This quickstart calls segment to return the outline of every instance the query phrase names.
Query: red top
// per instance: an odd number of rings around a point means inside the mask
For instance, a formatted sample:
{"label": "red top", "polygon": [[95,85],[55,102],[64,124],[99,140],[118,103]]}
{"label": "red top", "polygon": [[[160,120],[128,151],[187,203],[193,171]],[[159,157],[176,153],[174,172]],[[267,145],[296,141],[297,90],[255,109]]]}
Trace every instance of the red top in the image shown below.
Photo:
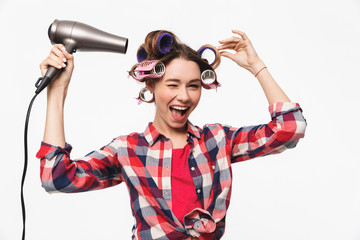
{"label": "red top", "polygon": [[189,154],[191,149],[189,143],[182,149],[172,149],[172,168],[171,177],[172,199],[172,210],[174,214],[181,223],[183,223],[184,216],[195,208],[201,208],[201,204],[197,196],[195,186],[189,170],[188,160]]}

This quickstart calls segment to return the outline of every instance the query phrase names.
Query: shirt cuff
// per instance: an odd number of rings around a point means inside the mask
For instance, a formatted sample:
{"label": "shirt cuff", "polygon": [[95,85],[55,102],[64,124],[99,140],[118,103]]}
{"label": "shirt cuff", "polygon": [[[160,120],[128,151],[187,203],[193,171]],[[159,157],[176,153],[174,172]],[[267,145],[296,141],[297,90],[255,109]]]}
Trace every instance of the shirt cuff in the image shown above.
{"label": "shirt cuff", "polygon": [[271,105],[270,105],[268,109],[270,113],[272,118],[274,118],[278,116],[283,115],[289,112],[293,112],[298,110],[302,111],[299,104],[298,103],[288,102],[278,102]]}
{"label": "shirt cuff", "polygon": [[59,154],[59,153],[63,153],[67,155],[69,155],[72,149],[72,147],[70,144],[66,143],[64,148],[57,146],[52,145],[44,142],[41,142],[41,146],[39,150],[36,155],[37,158],[41,159],[43,158],[50,159]]}

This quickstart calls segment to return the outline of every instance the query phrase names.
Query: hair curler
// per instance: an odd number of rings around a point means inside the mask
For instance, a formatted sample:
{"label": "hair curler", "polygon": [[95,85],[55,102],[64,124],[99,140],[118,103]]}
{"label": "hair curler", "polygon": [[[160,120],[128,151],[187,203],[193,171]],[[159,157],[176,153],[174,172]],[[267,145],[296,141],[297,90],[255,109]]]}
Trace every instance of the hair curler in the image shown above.
{"label": "hair curler", "polygon": [[[48,35],[52,44],[63,44],[67,52],[72,53],[79,51],[97,51],[121,53],[126,54],[128,43],[128,39],[105,32],[85,24],[79,22],[66,20],[56,20],[49,26]],[[38,79],[35,85],[38,90],[34,91],[38,94],[53,80],[58,76],[63,69],[57,69],[53,67],[49,67],[48,71],[45,73],[44,77]]]}
{"label": "hair curler", "polygon": [[[214,69],[215,69],[220,65],[221,59],[219,51],[213,46],[208,44],[206,45],[201,46],[197,52],[198,56],[204,59],[206,59],[213,68]],[[214,60],[210,63],[208,59],[206,57],[207,53],[210,53],[208,52],[212,52],[214,56]]]}
{"label": "hair curler", "polygon": [[204,70],[201,74],[201,80],[204,88],[207,89],[218,89],[216,88],[221,86],[221,84],[217,81],[217,77],[215,71],[208,69],[206,70]]}
{"label": "hair curler", "polygon": [[148,55],[144,47],[144,44],[142,44],[139,48],[137,52],[137,60],[138,62],[142,62],[142,61],[146,60],[146,59]]}
{"label": "hair curler", "polygon": [[138,81],[142,81],[145,78],[160,78],[165,72],[165,65],[161,62],[157,60],[145,60],[133,66],[129,73],[134,79]]}
{"label": "hair curler", "polygon": [[[156,46],[154,47],[155,55],[164,55],[170,52],[172,48],[174,40],[172,35],[170,33],[166,32],[159,35],[156,40]],[[139,48],[137,52],[137,61],[140,62],[141,62],[147,59],[148,55],[147,50],[146,52],[145,47],[143,43]]]}
{"label": "hair curler", "polygon": [[139,95],[136,99],[138,100],[138,105],[142,103],[143,102],[150,103],[154,102],[155,98],[154,100],[154,95],[145,87],[140,90]]}
{"label": "hair curler", "polygon": [[164,33],[160,35],[157,40],[157,47],[158,51],[162,53],[162,54],[166,54],[171,51],[171,50],[173,43],[173,38],[171,34],[169,33]]}

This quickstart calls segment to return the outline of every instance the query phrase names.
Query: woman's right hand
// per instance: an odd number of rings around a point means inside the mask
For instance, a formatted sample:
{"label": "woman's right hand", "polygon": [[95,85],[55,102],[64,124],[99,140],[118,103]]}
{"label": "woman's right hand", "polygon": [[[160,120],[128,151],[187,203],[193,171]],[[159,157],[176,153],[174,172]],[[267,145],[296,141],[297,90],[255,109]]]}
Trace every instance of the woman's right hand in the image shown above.
{"label": "woman's right hand", "polygon": [[49,56],[40,63],[40,67],[42,75],[43,76],[44,76],[50,65],[58,69],[64,69],[59,76],[50,83],[48,87],[48,91],[51,89],[67,89],[68,86],[71,78],[74,67],[73,55],[72,55],[66,51],[64,46],[62,44],[58,44],[54,45],[50,52]]}

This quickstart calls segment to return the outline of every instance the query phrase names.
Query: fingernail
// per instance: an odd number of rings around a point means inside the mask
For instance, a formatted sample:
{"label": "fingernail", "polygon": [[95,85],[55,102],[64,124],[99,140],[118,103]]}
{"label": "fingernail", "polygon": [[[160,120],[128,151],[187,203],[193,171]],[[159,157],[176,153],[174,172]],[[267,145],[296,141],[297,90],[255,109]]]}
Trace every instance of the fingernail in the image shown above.
{"label": "fingernail", "polygon": [[66,64],[64,63],[61,65],[64,67],[66,67]]}
{"label": "fingernail", "polygon": [[63,62],[67,62],[67,59],[65,58],[63,58]]}
{"label": "fingernail", "polygon": [[61,51],[67,52],[65,48],[65,47],[60,48],[63,50]]}
{"label": "fingernail", "polygon": [[62,68],[62,66],[60,65],[58,65],[58,68]]}

